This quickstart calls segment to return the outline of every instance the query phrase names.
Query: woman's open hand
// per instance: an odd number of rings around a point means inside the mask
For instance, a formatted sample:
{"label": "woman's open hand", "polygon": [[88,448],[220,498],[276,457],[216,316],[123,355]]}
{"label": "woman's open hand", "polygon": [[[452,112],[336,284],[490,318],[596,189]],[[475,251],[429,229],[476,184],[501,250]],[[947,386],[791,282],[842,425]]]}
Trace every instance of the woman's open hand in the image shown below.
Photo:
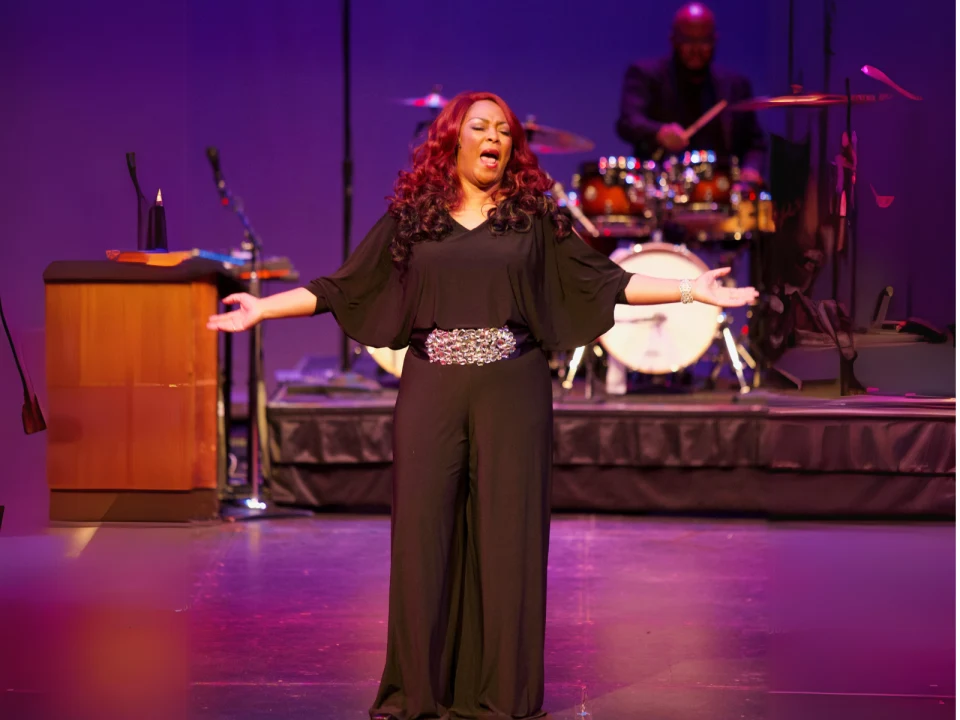
{"label": "woman's open hand", "polygon": [[719,282],[719,278],[729,273],[731,269],[728,267],[707,271],[694,280],[692,286],[692,294],[694,300],[702,303],[726,308],[739,307],[754,303],[758,297],[758,292],[752,287],[724,287]]}
{"label": "woman's open hand", "polygon": [[237,309],[226,313],[210,316],[207,323],[207,329],[229,332],[240,332],[251,328],[263,319],[263,312],[261,308],[261,300],[247,293],[236,293],[228,296],[221,301],[226,305],[239,305]]}

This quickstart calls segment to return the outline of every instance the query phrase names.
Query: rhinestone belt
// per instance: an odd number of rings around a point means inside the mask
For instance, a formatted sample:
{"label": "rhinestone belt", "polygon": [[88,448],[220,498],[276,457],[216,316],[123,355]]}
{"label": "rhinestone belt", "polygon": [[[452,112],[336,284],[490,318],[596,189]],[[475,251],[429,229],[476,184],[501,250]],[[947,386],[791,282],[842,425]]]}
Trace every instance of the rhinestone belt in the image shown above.
{"label": "rhinestone belt", "polygon": [[466,329],[457,329],[448,331],[437,329],[432,330],[426,339],[425,344],[426,353],[431,363],[467,365],[471,364],[482,365],[509,358],[517,348],[516,338],[509,328],[505,326],[500,328]]}

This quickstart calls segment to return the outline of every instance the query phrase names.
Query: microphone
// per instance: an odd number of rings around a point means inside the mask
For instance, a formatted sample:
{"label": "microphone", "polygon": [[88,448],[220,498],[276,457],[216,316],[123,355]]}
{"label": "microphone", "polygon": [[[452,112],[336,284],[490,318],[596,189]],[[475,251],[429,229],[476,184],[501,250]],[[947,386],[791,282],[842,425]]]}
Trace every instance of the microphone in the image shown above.
{"label": "microphone", "polygon": [[129,152],[125,154],[127,167],[137,194],[139,198],[144,198],[143,194],[139,185],[136,169],[135,154],[134,152]]}
{"label": "microphone", "polygon": [[226,194],[226,186],[222,171],[221,172],[219,151],[216,147],[210,146],[205,151],[213,171],[216,187],[221,199],[221,203],[225,206],[229,205],[229,200]]}
{"label": "microphone", "polygon": [[221,169],[219,152],[216,147],[208,146],[205,152],[212,168],[216,187],[223,207],[231,210],[237,214],[244,229],[246,239],[259,251],[261,247],[261,243],[244,212],[241,199],[234,198],[233,194],[228,188]]}
{"label": "microphone", "polygon": [[212,146],[207,148],[206,153],[209,161],[213,170],[214,176],[218,189],[222,191],[225,184],[220,165],[220,158],[218,149]]}
{"label": "microphone", "polygon": [[215,177],[220,178],[221,174],[219,153],[217,148],[211,146],[206,149],[206,154],[214,171]]}
{"label": "microphone", "polygon": [[138,181],[136,169],[135,152],[127,152],[125,155],[127,167],[134,187],[137,198],[137,243],[139,251],[146,249],[146,233],[143,221],[143,210],[146,200]]}

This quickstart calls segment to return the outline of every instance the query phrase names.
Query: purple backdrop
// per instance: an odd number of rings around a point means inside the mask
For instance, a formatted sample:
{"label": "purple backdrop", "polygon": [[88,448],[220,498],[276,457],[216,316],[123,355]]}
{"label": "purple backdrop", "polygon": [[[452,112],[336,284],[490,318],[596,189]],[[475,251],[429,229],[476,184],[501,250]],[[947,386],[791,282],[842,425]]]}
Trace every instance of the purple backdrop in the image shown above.
{"label": "purple backdrop", "polygon": [[[0,81],[0,167],[4,168],[0,207],[4,222],[0,290],[39,386],[43,384],[43,268],[56,259],[102,258],[106,249],[135,247],[135,205],[123,153],[135,150],[145,193],[164,189],[171,249],[232,247],[240,240],[238,221],[219,207],[203,148],[218,145],[225,173],[271,253],[291,257],[306,278],[335,269],[341,253],[342,70],[339,3],[298,0],[146,4],[101,0],[84,3],[15,0],[0,7],[0,59],[7,70]],[[502,95],[521,117],[534,113],[539,121],[586,135],[596,142],[598,154],[627,152],[614,133],[622,73],[632,59],[666,52],[668,22],[678,3],[519,3],[500,0],[479,5],[425,0],[397,2],[353,2],[353,127],[355,164],[354,245],[382,212],[398,169],[406,163],[411,132],[424,113],[390,103],[393,98],[426,93],[437,82],[448,96],[465,89],[490,89]],[[862,156],[860,308],[866,310],[882,285],[893,284],[898,292],[891,314],[902,315],[908,271],[914,278],[913,313],[943,324],[954,319],[955,80],[953,3],[938,0],[923,18],[901,4],[837,0],[832,91],[849,75],[856,93],[884,89],[857,73],[861,64],[872,63],[924,98],[923,104],[899,100],[855,114]],[[719,62],[748,74],[758,95],[784,92],[786,85],[786,0],[724,0],[713,3],[719,19]],[[8,352],[0,349],[0,450],[14,458],[6,474],[43,498],[42,437],[24,442],[18,432],[18,389]],[[267,329],[267,371],[293,366],[305,353],[335,355],[339,334],[331,317],[274,324]],[[798,2],[796,51],[807,89],[820,89],[822,74],[822,8]],[[588,155],[544,158],[548,172],[565,182]],[[887,211],[874,205],[867,183],[897,199]],[[774,113],[760,118],[767,129],[783,131],[783,118]],[[9,485],[0,480],[0,504]]]}

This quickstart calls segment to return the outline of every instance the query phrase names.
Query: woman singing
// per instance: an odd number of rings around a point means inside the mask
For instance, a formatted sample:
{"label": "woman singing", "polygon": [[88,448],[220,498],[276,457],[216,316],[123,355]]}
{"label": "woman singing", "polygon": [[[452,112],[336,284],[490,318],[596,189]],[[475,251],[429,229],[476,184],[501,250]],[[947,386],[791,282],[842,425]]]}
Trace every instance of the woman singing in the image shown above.
{"label": "woman singing", "polygon": [[698,301],[727,308],[747,304],[758,296],[753,288],[723,288],[715,281],[729,269],[709,271],[693,281],[661,279],[630,274],[572,233],[570,218],[546,192],[552,185],[529,148],[521,124],[503,100],[491,93],[463,93],[447,104],[430,129],[427,141],[415,151],[412,171],[401,172],[387,211],[337,272],[301,288],[260,299],[242,293],[224,299],[239,309],[209,318],[208,328],[232,332],[247,330],[261,320],[332,312],[345,333],[364,346],[408,348],[395,409],[390,591],[386,664],[370,717],[397,720],[446,717],[541,718],[544,689],[544,647],[552,451],[552,391],[545,350],[570,349],[593,341],[613,326],[615,303],[650,304]]}

